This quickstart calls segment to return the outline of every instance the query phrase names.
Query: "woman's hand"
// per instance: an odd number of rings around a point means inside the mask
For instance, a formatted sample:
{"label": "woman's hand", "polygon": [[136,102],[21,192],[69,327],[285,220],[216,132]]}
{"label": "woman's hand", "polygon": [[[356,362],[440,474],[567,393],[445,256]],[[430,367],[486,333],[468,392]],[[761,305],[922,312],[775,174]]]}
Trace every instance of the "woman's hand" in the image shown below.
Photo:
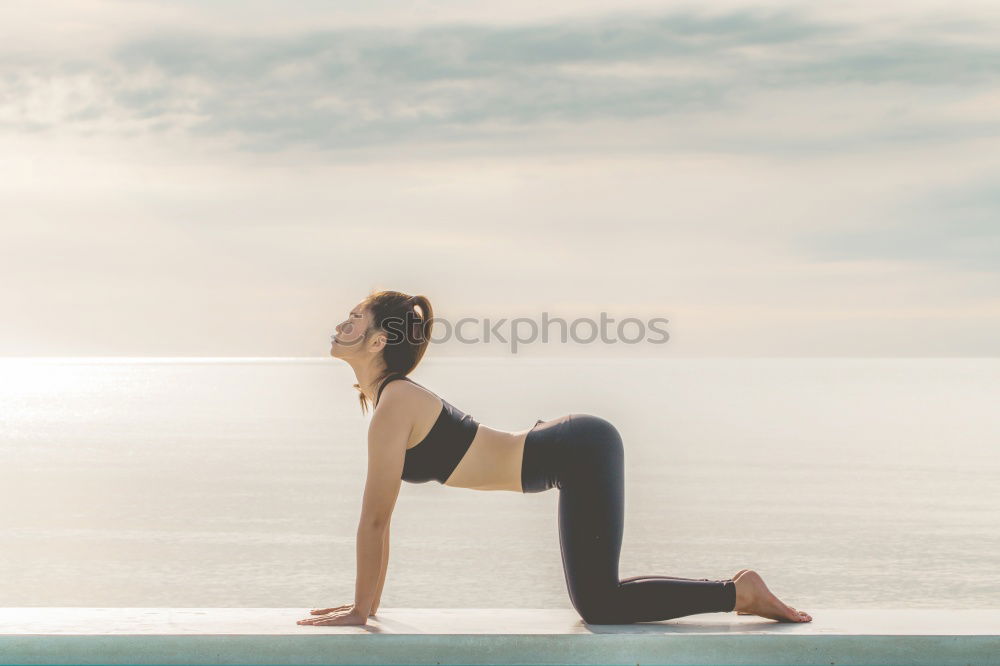
{"label": "woman's hand", "polygon": [[[351,625],[358,626],[367,624],[367,617],[356,611],[353,603],[335,608],[330,612],[296,621],[299,625],[323,625],[346,626]],[[312,613],[330,609],[313,609]]]}
{"label": "woman's hand", "polygon": [[[309,612],[314,615],[322,615],[351,608],[352,604],[346,604],[336,607],[321,609],[313,609]],[[371,611],[368,617],[372,617],[376,615],[377,607],[377,601],[373,606]]]}

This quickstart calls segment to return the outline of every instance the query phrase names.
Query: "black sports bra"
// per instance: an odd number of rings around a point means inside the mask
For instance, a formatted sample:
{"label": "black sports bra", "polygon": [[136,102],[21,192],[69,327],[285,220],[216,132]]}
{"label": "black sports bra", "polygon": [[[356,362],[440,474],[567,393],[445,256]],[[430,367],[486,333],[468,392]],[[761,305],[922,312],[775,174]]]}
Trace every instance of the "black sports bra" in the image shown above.
{"label": "black sports bra", "polygon": [[[402,480],[414,483],[424,483],[434,479],[443,485],[461,461],[475,437],[479,424],[472,416],[461,411],[440,397],[442,404],[441,410],[432,428],[420,442],[406,451],[403,471],[401,476]],[[376,396],[376,405],[383,389],[388,383],[397,379],[404,379],[413,383],[407,376],[395,375],[386,379],[380,387]]]}

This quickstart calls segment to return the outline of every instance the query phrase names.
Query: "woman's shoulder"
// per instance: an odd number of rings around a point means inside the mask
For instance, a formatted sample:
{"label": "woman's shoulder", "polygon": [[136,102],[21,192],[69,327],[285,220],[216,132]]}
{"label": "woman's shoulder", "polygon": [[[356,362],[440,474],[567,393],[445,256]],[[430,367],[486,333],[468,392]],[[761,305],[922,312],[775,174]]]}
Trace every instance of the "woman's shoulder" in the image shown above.
{"label": "woman's shoulder", "polygon": [[387,380],[382,387],[381,394],[376,405],[376,411],[382,408],[390,409],[418,409],[432,404],[440,398],[436,394],[405,376],[398,376]]}

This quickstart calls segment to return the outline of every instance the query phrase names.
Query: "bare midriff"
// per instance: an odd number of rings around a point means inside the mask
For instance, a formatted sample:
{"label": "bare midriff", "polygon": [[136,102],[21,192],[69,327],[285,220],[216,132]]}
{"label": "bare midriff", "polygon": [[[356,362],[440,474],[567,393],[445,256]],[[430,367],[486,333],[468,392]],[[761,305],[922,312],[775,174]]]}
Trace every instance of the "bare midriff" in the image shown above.
{"label": "bare midriff", "polygon": [[[521,493],[522,489],[521,478],[522,462],[525,440],[531,428],[513,432],[498,430],[480,423],[471,445],[444,485],[479,490],[506,490]],[[433,395],[428,399],[438,407],[420,410],[424,416],[411,430],[407,448],[412,448],[421,442],[431,430],[441,407],[440,399]]]}
{"label": "bare midriff", "polygon": [[501,431],[480,424],[472,444],[454,471],[446,481],[444,485],[480,490],[507,490],[522,493],[521,475],[525,440],[530,429],[514,432]]}

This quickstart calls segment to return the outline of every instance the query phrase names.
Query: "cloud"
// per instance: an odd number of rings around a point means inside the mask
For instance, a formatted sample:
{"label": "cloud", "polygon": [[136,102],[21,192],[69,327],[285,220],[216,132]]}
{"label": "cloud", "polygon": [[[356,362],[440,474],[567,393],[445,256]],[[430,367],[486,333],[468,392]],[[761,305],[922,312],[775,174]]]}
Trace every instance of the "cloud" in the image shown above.
{"label": "cloud", "polygon": [[[739,113],[754,98],[778,92],[841,86],[995,86],[1000,80],[1000,45],[982,38],[988,27],[955,23],[946,34],[901,23],[890,36],[869,34],[864,25],[818,19],[794,10],[741,9],[715,15],[688,11],[663,14],[620,14],[502,26],[451,24],[412,29],[356,27],[288,35],[238,37],[201,31],[151,34],[119,44],[103,57],[86,56],[54,63],[8,59],[1,65],[0,92],[13,103],[0,116],[0,128],[17,131],[65,129],[102,133],[179,131],[195,137],[225,137],[244,150],[271,151],[297,146],[330,151],[414,142],[502,142],[548,124],[619,123],[670,118],[679,125],[701,113]],[[723,127],[717,136],[698,135],[706,149],[760,152],[772,150],[834,151],[851,137],[788,137],[773,127],[755,136],[729,137]],[[904,128],[904,138],[967,136],[971,130],[943,122]],[[869,126],[857,135],[862,142],[900,141],[900,129],[888,118],[873,131]],[[973,137],[997,131],[996,122],[971,126]]]}
{"label": "cloud", "polygon": [[903,198],[883,220],[872,220],[857,230],[817,230],[799,238],[800,246],[816,259],[825,260],[887,259],[937,265],[965,270],[997,273],[1000,269],[1000,192],[995,184],[1000,178],[994,178],[991,182],[975,183],[947,189],[937,189]]}

